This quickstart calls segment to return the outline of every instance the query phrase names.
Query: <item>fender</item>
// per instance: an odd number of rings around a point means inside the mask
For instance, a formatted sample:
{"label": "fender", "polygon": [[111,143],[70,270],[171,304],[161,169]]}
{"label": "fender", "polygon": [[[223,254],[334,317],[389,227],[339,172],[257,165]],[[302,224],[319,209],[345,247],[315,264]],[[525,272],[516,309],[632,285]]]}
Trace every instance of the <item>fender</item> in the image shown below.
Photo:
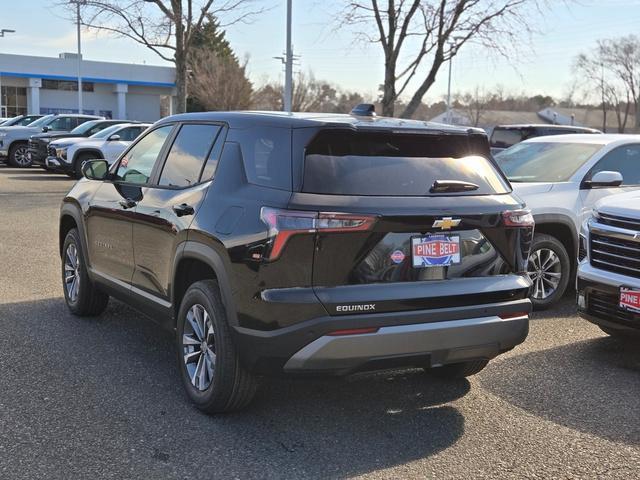
{"label": "fender", "polygon": [[79,155],[87,153],[95,154],[96,155],[95,159],[104,159],[104,155],[103,154],[100,150],[94,149],[84,149],[80,148],[74,152],[74,155],[70,163],[70,165],[74,165],[76,160],[77,159]]}
{"label": "fender", "polygon": [[[226,263],[221,254],[212,246],[193,240],[188,240],[182,243],[182,247],[177,249],[173,265],[173,278],[175,278],[177,267],[179,263],[182,259],[189,258],[201,261],[209,266],[214,272],[217,278],[223,302],[227,314],[229,326],[237,326],[238,322],[237,313],[233,299],[231,282],[227,270]],[[175,305],[174,290],[174,286],[172,282],[171,291],[171,300],[173,305]]]}
{"label": "fender", "polygon": [[[61,220],[65,216],[69,216],[73,218],[76,224],[80,234],[80,239],[82,244],[82,248],[85,253],[86,261],[88,267],[91,267],[88,252],[88,245],[85,228],[84,227],[83,215],[81,212],[81,208],[74,200],[70,200],[68,197],[63,200],[63,204],[61,207],[59,221],[59,237],[61,232],[62,224]],[[64,239],[60,238],[59,245],[59,252],[62,257],[62,244]],[[90,272],[91,268],[86,269]]]}
{"label": "fender", "polygon": [[536,224],[550,224],[554,223],[561,224],[569,228],[572,234],[573,242],[575,251],[577,252],[578,246],[578,232],[575,224],[573,220],[568,216],[561,214],[534,214],[534,219]]}

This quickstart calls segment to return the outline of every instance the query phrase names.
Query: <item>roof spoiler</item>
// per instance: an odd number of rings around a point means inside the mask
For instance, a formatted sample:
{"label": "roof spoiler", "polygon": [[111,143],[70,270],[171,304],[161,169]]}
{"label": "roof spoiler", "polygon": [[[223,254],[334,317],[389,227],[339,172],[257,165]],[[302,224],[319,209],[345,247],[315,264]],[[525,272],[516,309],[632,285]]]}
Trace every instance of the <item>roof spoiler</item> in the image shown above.
{"label": "roof spoiler", "polygon": [[376,116],[375,110],[375,106],[373,104],[369,104],[363,103],[364,104],[359,104],[352,109],[350,113],[351,115],[360,116]]}

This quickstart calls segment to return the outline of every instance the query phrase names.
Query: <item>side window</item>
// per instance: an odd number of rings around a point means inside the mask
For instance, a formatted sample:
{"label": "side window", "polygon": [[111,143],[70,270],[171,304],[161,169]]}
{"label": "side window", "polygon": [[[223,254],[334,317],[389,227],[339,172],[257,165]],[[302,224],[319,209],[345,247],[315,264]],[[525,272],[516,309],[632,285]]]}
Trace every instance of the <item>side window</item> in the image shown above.
{"label": "side window", "polygon": [[591,170],[587,176],[588,180],[596,173],[600,171],[616,171],[621,173],[623,177],[623,185],[640,185],[640,145],[628,145],[619,147],[605,155]]}
{"label": "side window", "polygon": [[117,133],[120,137],[120,141],[133,141],[138,137],[141,132],[141,127],[129,127],[121,130]]}
{"label": "side window", "polygon": [[139,184],[147,184],[151,175],[154,165],[163,146],[166,140],[173,128],[173,125],[166,125],[152,131],[131,148],[121,160],[116,171],[116,179],[121,180],[125,182]]}
{"label": "side window", "polygon": [[87,136],[90,136],[106,128],[112,126],[108,124],[97,124],[89,129],[87,133]]}
{"label": "side window", "polygon": [[159,185],[178,187],[184,187],[198,183],[201,171],[220,129],[218,125],[209,125],[185,124],[181,128],[169,152],[159,180]]}
{"label": "side window", "polygon": [[58,117],[51,122],[48,126],[50,130],[59,131],[69,131],[77,126],[76,124],[72,123],[72,117]]}
{"label": "side window", "polygon": [[291,150],[291,130],[286,128],[268,127],[260,127],[251,129],[232,131],[234,135],[231,141],[237,140],[240,145],[245,169],[249,182],[255,184],[280,189],[287,190],[291,188],[291,171],[292,167]]}

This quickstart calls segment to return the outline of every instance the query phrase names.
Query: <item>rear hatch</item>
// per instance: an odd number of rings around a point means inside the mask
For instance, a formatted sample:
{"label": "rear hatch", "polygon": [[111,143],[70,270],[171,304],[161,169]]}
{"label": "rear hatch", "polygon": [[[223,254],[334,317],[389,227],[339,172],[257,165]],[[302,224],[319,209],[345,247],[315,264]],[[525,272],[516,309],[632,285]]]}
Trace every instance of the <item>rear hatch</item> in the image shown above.
{"label": "rear hatch", "polygon": [[494,303],[525,297],[529,283],[519,273],[524,270],[532,235],[532,220],[519,199],[512,194],[510,185],[490,159],[486,137],[478,134],[433,132],[414,133],[333,129],[319,131],[306,146],[300,191],[293,194],[286,212],[269,212],[273,216],[281,216],[279,223],[296,232],[315,232],[315,249],[313,257],[312,282],[315,293],[331,315],[365,312],[398,311]]}

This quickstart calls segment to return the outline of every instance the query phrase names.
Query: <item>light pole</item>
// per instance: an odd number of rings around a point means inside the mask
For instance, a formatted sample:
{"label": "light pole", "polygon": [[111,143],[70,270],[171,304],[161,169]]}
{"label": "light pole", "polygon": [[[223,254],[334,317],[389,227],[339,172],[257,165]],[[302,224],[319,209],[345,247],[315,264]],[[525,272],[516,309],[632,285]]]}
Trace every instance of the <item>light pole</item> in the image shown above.
{"label": "light pole", "polygon": [[[2,93],[1,76],[1,72],[0,74],[0,117],[2,117],[3,116],[2,111]],[[15,30],[11,29],[0,29],[0,37],[4,37],[6,33],[15,33]]]}
{"label": "light pole", "polygon": [[76,3],[76,15],[77,37],[77,73],[78,95],[78,113],[81,114],[83,113],[83,95],[82,88],[81,65],[82,58],[81,47],[81,27],[80,6],[86,4],[86,0],[71,0],[71,3]]}
{"label": "light pole", "polygon": [[284,110],[287,112],[291,112],[292,108],[292,89],[293,61],[292,36],[292,0],[287,0],[287,14],[286,37],[286,47],[285,70],[284,101]]}
{"label": "light pole", "polygon": [[452,64],[453,56],[456,54],[458,46],[456,42],[461,39],[459,37],[455,37],[449,41],[450,51],[448,81],[447,105],[446,120],[446,124],[451,124],[451,93],[452,71]]}

